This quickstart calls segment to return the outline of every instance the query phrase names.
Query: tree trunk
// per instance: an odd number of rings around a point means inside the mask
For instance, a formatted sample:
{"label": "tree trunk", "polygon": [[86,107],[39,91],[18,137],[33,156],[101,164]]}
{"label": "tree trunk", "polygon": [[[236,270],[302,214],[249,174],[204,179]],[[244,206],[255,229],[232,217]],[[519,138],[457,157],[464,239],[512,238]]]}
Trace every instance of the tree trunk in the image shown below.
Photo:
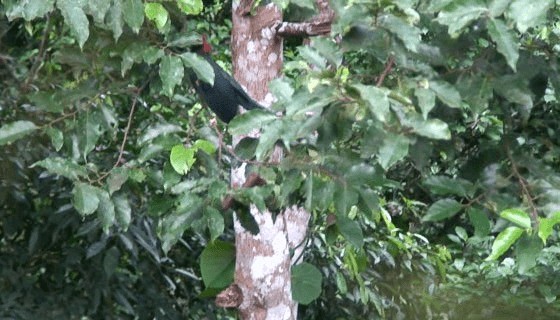
{"label": "tree trunk", "polygon": [[[270,212],[259,212],[253,205],[251,212],[259,226],[260,231],[256,236],[245,230],[237,219],[234,222],[236,237],[236,256],[235,283],[241,292],[242,301],[238,308],[242,319],[268,320],[297,319],[297,304],[291,298],[291,261],[290,250],[298,247],[305,238],[310,213],[300,208],[294,207],[283,212],[273,219]],[[276,36],[274,25],[282,21],[282,14],[279,8],[272,4],[259,7],[253,15],[249,13],[252,1],[234,1],[232,10],[233,18],[232,45],[234,76],[253,98],[268,107],[272,102],[272,97],[268,91],[268,83],[280,75],[283,59],[282,38]],[[242,185],[245,179],[245,164],[232,171],[232,183],[234,187]],[[281,157],[281,152],[276,152],[276,157]]]}

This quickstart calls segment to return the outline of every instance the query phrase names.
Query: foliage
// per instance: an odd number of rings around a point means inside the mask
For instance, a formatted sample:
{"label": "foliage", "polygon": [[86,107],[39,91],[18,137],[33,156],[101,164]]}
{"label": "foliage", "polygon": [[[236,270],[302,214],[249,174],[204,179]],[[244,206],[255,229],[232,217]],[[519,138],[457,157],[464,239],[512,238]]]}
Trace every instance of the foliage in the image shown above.
{"label": "foliage", "polygon": [[[441,317],[472,319],[506,316],[524,308],[528,318],[556,314],[558,233],[560,188],[558,132],[560,79],[557,68],[559,24],[555,1],[504,0],[426,1],[331,1],[338,17],[331,30],[340,39],[314,38],[308,47],[289,42],[286,51],[285,76],[269,86],[277,100],[272,107],[282,118],[254,110],[235,118],[227,127],[209,124],[211,115],[201,108],[186,76],[193,71],[202,81],[213,82],[210,66],[193,53],[202,33],[209,33],[225,67],[228,51],[222,46],[229,34],[229,6],[220,0],[204,7],[202,1],[8,1],[0,5],[0,120],[1,213],[0,256],[0,317],[94,318],[135,317],[146,318],[213,317],[221,312],[197,295],[203,291],[202,279],[212,289],[226,286],[229,275],[205,261],[231,261],[231,250],[217,250],[232,240],[231,213],[221,210],[221,200],[228,194],[236,200],[238,214],[250,203],[276,212],[294,204],[304,205],[314,216],[305,259],[321,270],[322,278],[309,263],[294,271],[294,278],[309,281],[309,291],[295,285],[294,297],[308,305],[302,308],[303,317],[355,318],[365,315],[391,319]],[[229,190],[229,168],[243,160],[249,160],[248,172],[256,172],[268,183],[253,188]],[[234,151],[227,147],[233,134],[243,133],[260,128],[261,138],[243,140]],[[311,9],[310,1],[279,3],[296,16]],[[280,164],[267,162],[271,149],[280,142],[287,154]]]}

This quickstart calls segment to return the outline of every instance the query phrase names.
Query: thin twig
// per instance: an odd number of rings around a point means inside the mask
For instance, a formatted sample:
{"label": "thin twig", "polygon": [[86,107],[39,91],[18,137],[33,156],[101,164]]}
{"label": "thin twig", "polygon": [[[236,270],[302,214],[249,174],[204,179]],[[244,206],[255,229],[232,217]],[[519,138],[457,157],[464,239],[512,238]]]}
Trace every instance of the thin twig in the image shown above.
{"label": "thin twig", "polygon": [[395,60],[393,56],[390,56],[387,62],[384,70],[379,77],[378,82],[377,80],[376,86],[379,87],[383,84],[384,80],[391,70],[392,70]]}
{"label": "thin twig", "polygon": [[527,181],[520,173],[514,160],[510,150],[506,144],[506,149],[507,156],[511,164],[512,173],[518,181],[518,182],[521,187],[521,191],[523,195],[526,199],[530,209],[531,223],[534,230],[538,230],[539,221],[538,218],[538,213],[537,208],[533,200],[533,197],[529,186]]}
{"label": "thin twig", "polygon": [[47,15],[45,28],[44,28],[41,41],[39,48],[39,51],[32,66],[28,76],[22,87],[25,92],[29,87],[30,84],[36,76],[39,70],[39,69],[43,62],[46,52],[45,48],[49,35],[51,27],[50,19],[50,15]]}

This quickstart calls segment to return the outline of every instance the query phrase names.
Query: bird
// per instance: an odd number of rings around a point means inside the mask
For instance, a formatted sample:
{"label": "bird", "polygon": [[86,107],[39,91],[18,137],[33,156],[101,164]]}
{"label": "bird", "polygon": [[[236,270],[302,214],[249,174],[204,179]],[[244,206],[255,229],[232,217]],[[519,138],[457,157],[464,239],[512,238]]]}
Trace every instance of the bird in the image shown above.
{"label": "bird", "polygon": [[202,47],[197,53],[207,61],[211,66],[214,72],[214,84],[212,85],[197,78],[196,74],[193,71],[189,76],[196,92],[203,101],[217,116],[221,120],[227,124],[238,114],[240,105],[246,110],[259,109],[265,108],[251,98],[247,93],[235,79],[215,62],[211,57],[212,47],[207,41],[206,36],[202,34]]}

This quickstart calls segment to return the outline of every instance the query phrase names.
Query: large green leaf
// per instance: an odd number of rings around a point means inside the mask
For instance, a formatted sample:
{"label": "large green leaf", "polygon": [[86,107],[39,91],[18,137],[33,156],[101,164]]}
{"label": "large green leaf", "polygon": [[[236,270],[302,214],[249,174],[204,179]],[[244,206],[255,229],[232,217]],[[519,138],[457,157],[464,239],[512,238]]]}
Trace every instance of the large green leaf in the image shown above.
{"label": "large green leaf", "polygon": [[444,81],[430,81],[429,88],[435,92],[437,96],[441,101],[447,105],[452,108],[461,108],[461,97],[459,91],[455,87],[448,83]]}
{"label": "large green leaf", "polygon": [[204,212],[204,215],[206,219],[211,241],[215,241],[217,238],[223,234],[225,227],[224,216],[216,209],[212,207],[207,207]]}
{"label": "large green leaf", "polygon": [[224,288],[233,282],[233,278],[235,266],[235,248],[233,244],[221,241],[214,241],[206,246],[200,257],[200,268],[203,282],[207,288]]}
{"label": "large green leaf", "polygon": [[411,25],[405,20],[399,17],[389,14],[379,17],[380,26],[385,28],[398,37],[402,42],[407,49],[413,52],[417,52],[417,48],[421,41],[421,30]]}
{"label": "large green leaf", "polygon": [[445,140],[451,139],[451,134],[448,125],[444,122],[438,119],[433,119],[423,120],[419,119],[411,122],[413,127],[414,132],[419,135],[432,139]]}
{"label": "large green leaf", "polygon": [[143,145],[160,136],[168,134],[182,131],[181,127],[175,124],[161,123],[156,123],[146,129],[144,133],[139,137],[138,142],[139,145]]}
{"label": "large green leaf", "polygon": [[436,21],[444,25],[448,26],[448,33],[452,36],[457,36],[462,30],[466,26],[486,13],[488,10],[484,2],[480,0],[465,0],[463,1],[458,1],[454,4],[449,6],[438,14]]}
{"label": "large green leaf", "polygon": [[474,185],[469,181],[464,179],[458,178],[452,178],[444,176],[430,176],[424,180],[424,185],[429,188],[430,192],[439,195],[455,195],[463,197],[468,197],[473,195],[474,189]]}
{"label": "large green leaf", "polygon": [[524,211],[521,209],[507,209],[502,211],[501,211],[499,215],[503,218],[514,223],[518,226],[522,228],[527,229],[531,228],[531,220],[529,214]]}
{"label": "large green leaf", "polygon": [[57,6],[61,12],[67,25],[69,26],[71,31],[74,35],[78,41],[80,48],[82,48],[89,36],[89,22],[87,17],[83,9],[86,6],[87,2],[86,0],[57,0]]}
{"label": "large green leaf", "polygon": [[305,262],[300,264],[293,266],[291,271],[292,281],[292,298],[297,302],[306,305],[310,303],[317,298],[318,298],[322,290],[322,274],[316,267],[311,264]]}
{"label": "large green leaf", "polygon": [[77,164],[71,160],[59,157],[54,157],[52,158],[48,158],[35,163],[30,167],[40,166],[46,169],[50,173],[60,175],[72,180],[78,180],[78,178],[87,176],[87,172],[86,168]]}
{"label": "large green leaf", "polygon": [[202,0],[176,0],[177,2],[178,7],[185,13],[189,15],[198,15],[203,10],[204,6]]}
{"label": "large green leaf", "polygon": [[108,233],[110,228],[114,225],[115,221],[115,207],[113,202],[108,192],[102,189],[98,189],[97,195],[99,199],[99,203],[97,211],[99,220],[101,221],[101,225],[106,234]]}
{"label": "large green leaf", "polygon": [[518,240],[516,244],[515,251],[516,256],[518,264],[518,269],[521,274],[525,274],[537,264],[537,259],[543,247],[543,242],[537,237],[526,234]]}
{"label": "large green leaf", "polygon": [[[107,14],[110,8],[112,0],[97,0],[95,1],[88,1],[88,9],[87,13],[93,16],[94,22],[100,24],[104,23],[106,14]],[[34,1],[37,2],[49,2],[47,1]]]}
{"label": "large green leaf", "polygon": [[500,232],[494,241],[492,248],[491,253],[485,260],[489,261],[492,260],[496,260],[502,256],[523,234],[524,230],[518,227],[512,226],[507,228]]}
{"label": "large green leaf", "polygon": [[410,141],[406,136],[400,135],[389,135],[385,137],[379,150],[378,159],[379,164],[386,170],[396,163],[404,158],[408,153]]}
{"label": "large green leaf", "polygon": [[554,4],[554,0],[541,0],[537,1],[531,0],[514,0],[510,6],[509,15],[516,23],[518,30],[523,33],[527,31],[530,28],[543,23],[546,17],[547,12]]}
{"label": "large green leaf", "polygon": [[210,84],[210,85],[214,85],[214,71],[212,67],[205,59],[198,55],[194,53],[189,52],[185,52],[180,56],[186,68],[190,68],[194,71],[198,79]]}
{"label": "large green leaf", "polygon": [[123,16],[124,20],[127,24],[133,31],[134,33],[138,33],[144,21],[144,8],[142,0],[122,0],[123,6],[123,10],[125,13]]}
{"label": "large green leaf", "polygon": [[474,207],[470,207],[467,212],[469,219],[474,228],[474,235],[477,237],[486,237],[489,233],[491,228],[490,221],[486,213],[479,209]]}
{"label": "large green leaf", "polygon": [[370,111],[378,120],[382,122],[386,122],[389,116],[390,111],[389,104],[389,100],[388,96],[389,92],[385,89],[379,88],[372,86],[359,84],[355,84],[353,87],[358,90],[362,98],[367,104]]}
{"label": "large green leaf", "polygon": [[119,39],[123,31],[124,20],[123,19],[123,10],[121,1],[112,1],[112,5],[108,12],[107,17],[107,22],[109,26],[113,33],[113,37],[115,41]]}
{"label": "large green leaf", "polygon": [[[184,193],[180,199],[175,210],[168,210],[163,212],[158,223],[158,235],[162,242],[162,249],[167,253],[175,243],[182,237],[184,232],[190,227],[193,227],[193,223],[202,217],[201,209],[202,203],[202,199],[191,193]],[[168,203],[163,199],[163,208],[167,207]]]}
{"label": "large green leaf", "polygon": [[550,235],[552,234],[554,226],[560,223],[560,211],[554,213],[549,217],[540,219],[539,224],[539,226],[538,235],[545,244]]}
{"label": "large green leaf", "polygon": [[170,158],[170,162],[174,170],[178,173],[183,175],[187,174],[192,166],[195,162],[195,156],[194,158],[195,150],[192,148],[187,148],[183,145],[176,145],[171,149]]}
{"label": "large green leaf", "polygon": [[144,10],[147,18],[155,23],[157,28],[161,31],[163,31],[166,24],[167,24],[169,17],[169,13],[161,3],[149,2],[145,4]]}
{"label": "large green leaf", "polygon": [[130,205],[130,202],[126,193],[121,193],[113,197],[113,201],[115,208],[115,215],[116,221],[118,225],[122,230],[126,231],[128,228],[132,220],[132,209]]}
{"label": "large green leaf", "polygon": [[26,136],[36,130],[37,126],[33,122],[25,120],[17,121],[2,125],[0,128],[0,146],[6,144],[10,143]]}
{"label": "large green leaf", "polygon": [[440,221],[454,216],[462,209],[462,205],[454,199],[446,198],[448,199],[443,199],[439,200],[433,204],[429,207],[426,214],[422,219],[422,221],[427,222],[431,221],[432,222]]}
{"label": "large green leaf", "polygon": [[30,21],[36,18],[42,17],[46,14],[52,11],[54,4],[55,0],[45,0],[41,1],[20,1],[12,5],[10,9],[6,11],[6,16],[11,20],[21,17],[28,21]]}
{"label": "large green leaf", "polygon": [[416,97],[418,100],[418,106],[419,106],[422,113],[422,117],[427,120],[429,112],[435,107],[435,102],[436,96],[434,92],[430,90],[423,88],[417,88],[414,93]]}
{"label": "large green leaf", "polygon": [[160,64],[159,74],[161,79],[164,93],[169,96],[172,96],[175,86],[181,84],[184,74],[184,66],[179,57],[167,55],[162,58]]}
{"label": "large green leaf", "polygon": [[519,56],[519,42],[515,35],[510,31],[502,20],[498,19],[490,19],[488,22],[488,31],[490,36],[497,46],[497,50],[504,56],[508,64],[512,69],[514,71],[516,71],[516,67]]}
{"label": "large green leaf", "polygon": [[98,195],[99,189],[91,185],[84,183],[77,183],[74,187],[72,192],[73,196],[73,204],[75,209],[82,215],[87,215],[91,214],[97,210],[100,201]]}
{"label": "large green leaf", "polygon": [[344,237],[347,240],[354,246],[359,250],[363,245],[364,238],[362,230],[358,222],[352,220],[345,216],[339,214],[336,218],[336,225],[339,231]]}

